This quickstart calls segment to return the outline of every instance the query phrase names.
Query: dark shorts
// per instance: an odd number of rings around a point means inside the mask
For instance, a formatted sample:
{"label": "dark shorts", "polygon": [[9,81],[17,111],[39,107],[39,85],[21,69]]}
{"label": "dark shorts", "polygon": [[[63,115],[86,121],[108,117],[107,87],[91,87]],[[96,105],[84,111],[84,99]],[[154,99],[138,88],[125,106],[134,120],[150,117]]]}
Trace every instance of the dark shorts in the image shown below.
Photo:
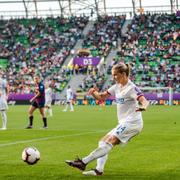
{"label": "dark shorts", "polygon": [[30,104],[36,108],[43,108],[45,106],[45,102],[41,102],[37,103],[36,101],[35,101]]}

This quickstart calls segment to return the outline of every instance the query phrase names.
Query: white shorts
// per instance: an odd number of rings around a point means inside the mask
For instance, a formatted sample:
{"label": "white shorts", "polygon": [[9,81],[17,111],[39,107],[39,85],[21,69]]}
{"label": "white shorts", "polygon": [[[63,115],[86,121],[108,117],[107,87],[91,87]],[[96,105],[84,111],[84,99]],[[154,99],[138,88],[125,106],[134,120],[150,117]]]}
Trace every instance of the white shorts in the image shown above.
{"label": "white shorts", "polygon": [[4,98],[0,98],[0,111],[5,110],[9,109],[8,108],[7,102]]}
{"label": "white shorts", "polygon": [[126,143],[133,137],[139,134],[143,128],[143,121],[141,120],[139,121],[138,122],[138,123],[123,122],[119,124],[107,134],[109,135],[113,135],[117,137],[121,142],[122,143]]}

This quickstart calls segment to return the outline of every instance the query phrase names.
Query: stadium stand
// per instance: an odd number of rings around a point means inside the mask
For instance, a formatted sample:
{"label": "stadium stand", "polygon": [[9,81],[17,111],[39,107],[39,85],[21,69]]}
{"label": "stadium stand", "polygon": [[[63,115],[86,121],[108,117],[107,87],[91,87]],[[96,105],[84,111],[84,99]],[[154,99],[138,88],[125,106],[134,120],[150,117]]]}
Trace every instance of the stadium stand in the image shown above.
{"label": "stadium stand", "polygon": [[121,29],[125,21],[126,17],[127,16],[121,15],[117,16],[99,16],[94,24],[94,25],[93,29],[91,29],[83,43],[83,48],[87,48],[90,50],[91,54],[91,56],[95,57],[99,56],[104,57],[106,57],[112,47],[117,47],[117,39],[121,37]]}
{"label": "stadium stand", "polygon": [[[180,78],[179,74],[180,70],[179,63],[180,59],[179,46],[180,42],[179,25],[179,20],[175,14],[145,14],[141,15],[137,15],[132,19],[132,23],[128,25],[126,35],[122,36],[121,32],[123,25],[126,20],[126,16],[109,16],[99,17],[95,22],[93,27],[88,33],[86,37],[82,37],[82,32],[88,22],[88,17],[54,18],[39,19],[35,18],[31,19],[19,19],[1,20],[0,34],[0,64],[2,69],[7,69],[7,74],[11,87],[11,92],[20,93],[30,93],[32,89],[32,78],[35,73],[39,73],[43,77],[50,81],[52,79],[56,80],[56,87],[61,92],[65,88],[72,76],[79,74],[85,74],[84,79],[79,87],[78,91],[87,91],[89,87],[94,85],[101,89],[106,81],[111,68],[115,64],[121,61],[132,64],[132,78],[138,86],[165,87],[173,87],[176,91],[180,91]],[[78,39],[84,39],[82,47],[90,51],[88,56],[106,58],[112,48],[118,48],[118,52],[111,62],[106,74],[105,72],[106,60],[102,72],[102,65],[100,68],[91,66],[80,67],[76,65],[63,66],[64,61],[71,52]],[[121,46],[118,46],[117,38],[121,39]],[[105,84],[112,85],[112,80]]]}
{"label": "stadium stand", "polygon": [[118,39],[122,38],[121,37],[121,30],[124,23],[126,19],[126,16],[122,15],[118,15],[120,16],[99,16],[95,22],[93,27],[89,32],[85,38],[82,45],[82,49],[89,51],[89,53],[85,51],[83,55],[79,55],[79,54],[76,56],[98,57],[103,58],[104,62],[96,67],[97,66],[88,65],[83,67],[79,67],[77,64],[74,66],[74,70],[75,74],[80,74],[78,73],[87,74],[79,87],[78,91],[86,92],[89,88],[93,86],[97,86],[100,90],[102,89],[103,85],[107,79],[107,72],[103,73],[105,68],[106,60],[107,57],[110,52],[112,48],[117,48],[118,44]]}
{"label": "stadium stand", "polygon": [[176,92],[180,91],[180,63],[179,65],[180,57],[180,53],[179,49],[180,45],[180,35],[179,30],[180,26],[179,20],[175,14],[155,14],[151,15],[149,14],[143,15],[135,16],[128,28],[126,35],[122,44],[113,60],[108,72],[109,74],[112,65],[117,63],[121,61],[132,64],[132,78],[139,86],[160,87],[173,87]]}
{"label": "stadium stand", "polygon": [[34,74],[36,73],[40,74],[43,78],[47,78],[46,77],[55,79],[61,83],[60,90],[64,88],[68,81],[70,77],[66,74],[67,75],[62,75],[60,70],[63,62],[76,42],[81,36],[82,31],[88,22],[88,17],[82,17],[60,18],[61,17],[53,18],[49,17],[45,19],[40,18],[40,19],[35,18],[31,19],[19,19],[1,20],[0,23],[0,40],[1,44],[0,53],[0,58],[4,61],[1,61],[1,67],[7,67],[7,74],[11,88],[10,92],[21,93],[27,93],[31,92],[32,79]]}

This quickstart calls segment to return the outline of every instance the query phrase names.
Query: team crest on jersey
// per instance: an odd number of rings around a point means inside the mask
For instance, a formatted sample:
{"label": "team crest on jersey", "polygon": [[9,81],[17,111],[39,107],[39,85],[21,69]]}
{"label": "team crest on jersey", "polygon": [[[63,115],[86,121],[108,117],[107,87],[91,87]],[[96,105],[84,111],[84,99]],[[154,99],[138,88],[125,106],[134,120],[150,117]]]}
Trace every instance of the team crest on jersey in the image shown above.
{"label": "team crest on jersey", "polygon": [[120,104],[124,104],[125,100],[124,98],[116,98],[116,103]]}

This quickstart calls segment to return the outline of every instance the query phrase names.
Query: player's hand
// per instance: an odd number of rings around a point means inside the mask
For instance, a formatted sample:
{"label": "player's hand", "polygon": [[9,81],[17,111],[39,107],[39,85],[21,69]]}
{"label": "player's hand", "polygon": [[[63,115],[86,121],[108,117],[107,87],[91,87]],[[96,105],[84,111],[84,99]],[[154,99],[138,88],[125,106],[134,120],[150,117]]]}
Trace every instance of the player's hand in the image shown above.
{"label": "player's hand", "polygon": [[31,104],[34,100],[33,97],[32,99],[30,99]]}
{"label": "player's hand", "polygon": [[93,87],[94,88],[90,88],[88,92],[88,95],[92,95],[96,90],[97,92],[97,89]]}

